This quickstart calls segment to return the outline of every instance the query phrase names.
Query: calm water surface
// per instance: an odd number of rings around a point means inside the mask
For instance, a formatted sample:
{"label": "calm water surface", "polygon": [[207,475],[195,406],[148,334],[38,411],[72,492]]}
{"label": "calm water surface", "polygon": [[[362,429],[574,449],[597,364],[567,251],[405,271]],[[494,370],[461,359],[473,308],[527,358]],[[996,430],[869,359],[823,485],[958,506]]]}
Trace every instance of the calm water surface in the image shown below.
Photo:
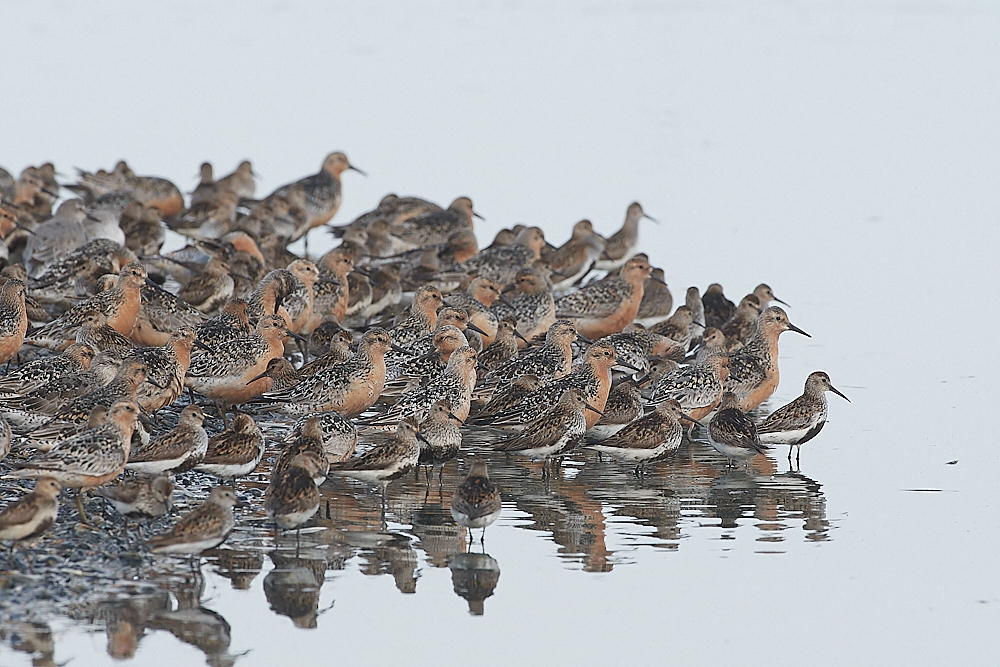
{"label": "calm water surface", "polygon": [[[500,226],[538,223],[557,244],[582,216],[610,234],[635,198],[665,225],[641,227],[642,247],[665,272],[677,300],[687,286],[721,282],[734,300],[764,280],[791,306],[790,318],[814,337],[781,337],[781,384],[768,410],[796,397],[808,372],[824,369],[853,403],[831,396],[829,424],[802,452],[801,469],[790,470],[783,448],[745,470],[728,470],[699,437],[640,482],[626,468],[577,452],[544,484],[537,465],[489,454],[489,433],[468,434],[468,453],[485,453],[504,492],[504,514],[472,548],[448,514],[448,498],[467,468],[465,458],[448,466],[441,487],[408,478],[391,486],[384,527],[376,492],[333,478],[321,489],[330,506],[301,536],[276,536],[262,519],[247,523],[195,573],[141,572],[158,593],[111,601],[82,617],[41,619],[33,626],[1,629],[0,664],[206,664],[274,665],[288,660],[507,664],[527,658],[550,665],[634,661],[697,664],[993,664],[1000,644],[1000,524],[995,491],[999,463],[992,419],[1000,363],[992,335],[997,329],[998,118],[1000,9],[986,2],[632,3],[459,5],[277,3],[232,11],[219,5],[12,4],[0,29],[0,52],[11,70],[0,96],[0,163],[12,171],[50,159],[66,174],[128,158],[138,172],[162,174],[186,188],[204,158],[223,170],[251,156],[265,191],[316,169],[325,153],[340,148],[372,176],[346,175],[342,222],[372,207],[390,190],[442,201],[468,193],[488,220],[478,231],[483,246]],[[315,232],[312,253],[330,242]]]}

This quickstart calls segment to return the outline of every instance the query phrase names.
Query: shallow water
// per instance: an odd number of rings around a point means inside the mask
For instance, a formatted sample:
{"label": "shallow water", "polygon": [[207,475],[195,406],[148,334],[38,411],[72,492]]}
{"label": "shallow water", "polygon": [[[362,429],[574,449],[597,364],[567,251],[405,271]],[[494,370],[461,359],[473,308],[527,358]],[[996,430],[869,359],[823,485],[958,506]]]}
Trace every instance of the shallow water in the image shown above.
{"label": "shallow water", "polygon": [[[633,3],[380,6],[283,3],[232,13],[216,6],[107,4],[94,11],[69,3],[9,6],[0,33],[0,52],[13,71],[1,99],[3,166],[12,171],[49,159],[69,175],[73,165],[95,169],[126,156],[138,171],[165,175],[186,188],[204,158],[225,170],[248,155],[262,174],[261,192],[314,170],[328,150],[342,149],[372,176],[345,175],[345,201],[336,221],[348,221],[391,190],[447,202],[467,193],[488,221],[478,232],[483,245],[500,226],[537,223],[558,243],[581,216],[611,233],[634,198],[665,224],[642,226],[641,247],[665,270],[676,300],[688,285],[721,282],[734,300],[763,280],[791,305],[789,317],[814,338],[781,337],[781,383],[770,409],[798,396],[807,373],[823,368],[853,403],[830,396],[830,423],[802,452],[801,472],[790,472],[783,448],[748,471],[733,471],[698,441],[639,481],[624,467],[577,452],[546,486],[537,465],[490,455],[491,472],[504,487],[504,513],[484,537],[488,559],[465,557],[465,537],[447,517],[448,497],[467,466],[448,466],[441,489],[408,479],[391,486],[384,531],[376,492],[336,479],[322,487],[331,509],[299,541],[251,522],[194,576],[163,582],[172,592],[110,605],[88,618],[46,618],[54,652],[35,654],[35,663],[104,664],[134,653],[133,664],[279,664],[292,652],[309,660],[509,663],[523,657],[556,664],[633,660],[718,664],[981,664],[994,661],[1000,612],[995,494],[998,460],[990,414],[1000,364],[990,335],[998,328],[996,270],[1000,62],[994,57],[1000,10],[988,3],[886,1],[870,3]],[[45,634],[38,628],[4,628],[0,664],[31,665],[25,637]],[[492,589],[477,617],[456,590],[474,598]],[[327,240],[313,233],[313,254]],[[472,434],[470,453],[484,448]]]}

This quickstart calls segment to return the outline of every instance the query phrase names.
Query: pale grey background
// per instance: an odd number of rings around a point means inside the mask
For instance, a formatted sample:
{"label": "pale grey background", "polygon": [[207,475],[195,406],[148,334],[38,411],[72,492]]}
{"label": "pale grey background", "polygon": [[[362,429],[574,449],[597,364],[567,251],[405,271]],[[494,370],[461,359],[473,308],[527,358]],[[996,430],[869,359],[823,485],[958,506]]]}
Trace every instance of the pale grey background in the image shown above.
{"label": "pale grey background", "polygon": [[[213,577],[207,603],[233,625],[233,653],[251,649],[239,665],[279,664],[292,648],[313,660],[509,664],[517,655],[553,665],[629,660],[697,664],[984,664],[996,660],[998,613],[995,402],[997,361],[998,129],[1000,11],[993,2],[879,2],[325,3],[137,3],[5,2],[0,23],[0,164],[12,171],[51,159],[59,169],[110,167],[124,156],[137,172],[167,176],[188,190],[203,159],[225,172],[247,157],[261,174],[260,192],[317,170],[326,152],[343,149],[370,177],[346,173],[340,222],[372,207],[389,190],[446,202],[468,194],[487,221],[478,228],[484,246],[499,227],[521,222],[541,225],[555,243],[583,216],[606,234],[618,228],[628,203],[636,199],[665,224],[641,226],[642,244],[679,296],[687,286],[721,282],[735,299],[763,280],[792,305],[790,318],[815,338],[782,337],[780,403],[798,395],[807,372],[824,368],[854,403],[834,402],[825,434],[803,450],[803,470],[822,483],[833,528],[826,544],[788,538],[781,554],[760,554],[752,524],[722,542],[717,529],[682,523],[684,538],[676,552],[640,548],[610,574],[585,574],[565,566],[543,534],[516,529],[512,513],[487,541],[503,572],[484,619],[470,618],[452,591],[448,570],[422,568],[417,596],[400,596],[389,577],[361,577],[350,569],[325,584],[321,606],[337,601],[315,631],[297,631],[267,609],[258,581],[244,594]],[[103,636],[63,624],[56,659],[78,665],[107,664]],[[201,654],[162,632],[145,636],[134,664],[199,663]],[[28,664],[2,647],[4,661]]]}

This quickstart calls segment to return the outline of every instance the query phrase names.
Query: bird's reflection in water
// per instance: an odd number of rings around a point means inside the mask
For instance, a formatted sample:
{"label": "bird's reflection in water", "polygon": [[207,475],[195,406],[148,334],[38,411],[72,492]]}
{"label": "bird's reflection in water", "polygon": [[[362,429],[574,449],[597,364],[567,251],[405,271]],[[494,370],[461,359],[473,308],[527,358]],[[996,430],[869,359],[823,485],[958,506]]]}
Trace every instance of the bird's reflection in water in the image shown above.
{"label": "bird's reflection in water", "polygon": [[452,558],[449,565],[452,575],[452,582],[455,593],[468,601],[469,612],[473,615],[480,616],[484,614],[484,602],[486,598],[492,596],[499,580],[500,574],[500,569],[496,560],[487,554],[483,553],[461,553]]}
{"label": "bird's reflection in water", "polygon": [[0,625],[0,640],[8,644],[13,651],[25,653],[31,656],[33,667],[55,667],[57,663],[54,659],[55,645],[51,629],[48,624],[40,621],[24,621],[20,622],[6,622]]}
{"label": "bird's reflection in water", "polygon": [[467,538],[466,529],[455,522],[451,516],[449,507],[441,504],[438,500],[434,499],[413,512],[409,519],[412,528],[411,532],[418,538],[417,547],[426,554],[428,563],[433,567],[447,567],[451,558],[465,551]]}
{"label": "bird's reflection in water", "polygon": [[[639,546],[675,551],[693,531],[715,531],[721,540],[737,540],[752,534],[758,550],[774,551],[800,530],[808,542],[831,539],[822,485],[798,471],[778,472],[775,459],[758,455],[747,467],[732,468],[700,438],[684,444],[672,458],[650,465],[646,477],[636,477],[631,466],[600,460],[593,450],[575,450],[543,480],[539,464],[492,451],[492,438],[472,433],[460,458],[446,466],[442,484],[406,476],[391,485],[384,518],[379,494],[364,485],[335,476],[323,484],[321,509],[299,535],[276,533],[258,523],[238,526],[228,545],[207,555],[211,569],[230,581],[235,590],[251,590],[267,556],[274,566],[263,580],[263,591],[273,613],[289,617],[297,628],[310,629],[318,626],[320,595],[328,570],[345,570],[350,564],[365,576],[391,575],[399,592],[415,594],[421,566],[450,569],[454,593],[468,601],[470,614],[483,615],[485,599],[493,595],[500,573],[497,561],[485,553],[467,553],[467,531],[451,519],[449,502],[472,456],[487,462],[491,478],[500,486],[508,529],[538,531],[557,544],[560,558],[569,566],[602,573],[631,561]],[[158,592],[114,599],[100,605],[95,619],[106,627],[108,654],[115,659],[132,659],[146,634],[163,630],[204,652],[209,665],[233,665],[238,657],[229,652],[231,628],[221,615],[201,605],[206,586],[201,572],[171,568],[148,572],[147,581],[159,588]],[[52,634],[44,624],[24,623],[0,627],[0,637],[15,650],[30,652],[35,665],[53,665]],[[238,545],[261,545],[256,550]]]}
{"label": "bird's reflection in water", "polygon": [[134,657],[141,638],[145,635],[150,617],[160,611],[168,609],[170,604],[169,593],[165,590],[161,590],[151,595],[144,595],[118,600],[114,600],[103,603],[98,607],[97,618],[104,622],[107,639],[107,651],[109,656],[117,660],[130,659]]}
{"label": "bird's reflection in water", "polygon": [[261,571],[263,564],[263,554],[259,551],[226,548],[216,550],[214,558],[216,564],[215,572],[229,580],[234,590],[248,590],[253,581]]}
{"label": "bird's reflection in water", "polygon": [[147,628],[154,630],[166,630],[183,642],[194,646],[206,654],[206,663],[212,667],[225,667],[233,665],[238,657],[229,653],[231,638],[231,630],[227,621],[218,613],[200,605],[206,585],[200,570],[181,576],[170,576],[159,583],[169,592],[176,602],[152,614],[147,621]]}
{"label": "bird's reflection in water", "polygon": [[410,537],[401,533],[386,532],[371,536],[373,538],[369,546],[362,546],[358,552],[361,559],[360,571],[365,575],[374,576],[384,574],[391,574],[398,590],[405,594],[416,593],[418,558]]}
{"label": "bird's reflection in water", "polygon": [[[490,439],[481,439],[479,455],[489,457],[490,475],[502,488],[504,501],[513,501],[517,509],[531,516],[522,528],[550,532],[561,556],[569,562],[579,562],[585,571],[608,571],[626,558],[624,554],[642,544],[669,550],[679,548],[681,536],[706,524],[724,527],[723,538],[734,538],[733,528],[742,520],[755,519],[757,542],[779,542],[790,538],[789,530],[801,527],[809,541],[829,540],[829,522],[826,517],[826,503],[819,483],[796,471],[778,473],[774,459],[758,455],[747,468],[726,468],[726,461],[697,436],[694,442],[686,442],[673,457],[650,466],[648,475],[641,479],[632,475],[632,467],[601,460],[590,450],[574,451],[548,481],[541,478],[538,464],[489,452]],[[457,484],[459,476],[446,474],[446,486]]]}
{"label": "bird's reflection in water", "polygon": [[291,534],[280,539],[275,550],[268,553],[274,567],[263,580],[263,589],[270,608],[277,614],[289,617],[297,628],[312,629],[317,627],[320,594],[328,564],[323,550],[307,547],[297,544],[295,535]]}
{"label": "bird's reflection in water", "polygon": [[173,634],[176,638],[201,650],[206,655],[206,663],[213,667],[227,667],[233,665],[238,657],[228,652],[231,638],[230,626],[221,615],[200,605],[205,592],[205,579],[199,570],[174,573],[152,572],[147,580],[159,587],[155,592],[109,600],[98,605],[95,620],[103,623],[107,637],[107,653],[115,660],[131,659],[135,656],[141,640],[150,631],[165,631]]}

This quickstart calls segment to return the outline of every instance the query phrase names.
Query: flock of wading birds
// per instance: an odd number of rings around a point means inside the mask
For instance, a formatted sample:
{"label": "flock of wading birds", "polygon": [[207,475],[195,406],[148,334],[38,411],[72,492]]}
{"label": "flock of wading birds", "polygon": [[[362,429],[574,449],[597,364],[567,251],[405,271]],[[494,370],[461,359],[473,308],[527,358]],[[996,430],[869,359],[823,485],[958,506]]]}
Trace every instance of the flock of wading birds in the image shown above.
{"label": "flock of wading birds", "polygon": [[[648,217],[637,202],[628,207],[623,227],[606,239],[583,219],[563,246],[552,246],[538,227],[503,229],[488,248],[477,247],[472,201],[461,196],[447,208],[413,197],[386,196],[374,210],[330,231],[343,241],[315,262],[292,255],[286,246],[332,220],[341,202],[341,174],[354,168],[342,152],[327,155],[320,171],[255,200],[255,176],[249,161],[218,181],[207,162],[187,205],[181,191],[167,179],[135,175],[124,161],[110,171],[80,172],[75,184],[60,184],[52,164],[25,169],[16,180],[0,168],[0,252],[6,261],[0,289],[0,363],[20,362],[0,380],[0,460],[16,447],[7,478],[37,478],[35,489],[0,513],[0,539],[15,542],[41,535],[56,519],[60,489],[73,487],[81,521],[88,521],[79,495],[92,487],[128,519],[163,516],[171,507],[172,477],[194,469],[229,481],[254,472],[265,453],[265,440],[248,407],[299,418],[283,441],[264,498],[265,513],[281,528],[297,528],[313,516],[321,502],[318,488],[331,472],[381,486],[384,511],[387,484],[421,465],[442,466],[460,451],[463,424],[511,430],[495,449],[544,461],[541,475],[548,476],[548,463],[584,442],[601,454],[634,465],[636,474],[679,449],[686,424],[706,427],[710,444],[731,461],[747,461],[775,443],[800,446],[821,431],[827,416],[826,390],[839,394],[824,371],[809,375],[803,395],[756,424],[745,414],[772,395],[778,383],[778,338],[784,330],[809,335],[792,324],[769,287],[762,284],[735,306],[715,283],[703,295],[693,286],[677,310],[662,275],[638,249],[639,222]],[[149,543],[154,552],[193,555],[221,544],[234,526],[235,490],[219,485],[203,503]],[[452,496],[451,515],[463,526],[484,529],[501,513],[500,493],[478,461]],[[194,392],[216,404],[225,430],[209,438]],[[156,413],[180,399],[186,386],[190,397],[175,428],[164,433]],[[167,227],[190,239],[183,249],[160,255]],[[392,430],[356,457],[357,436]],[[54,208],[64,188],[79,194]],[[37,358],[20,364],[30,349]]]}

